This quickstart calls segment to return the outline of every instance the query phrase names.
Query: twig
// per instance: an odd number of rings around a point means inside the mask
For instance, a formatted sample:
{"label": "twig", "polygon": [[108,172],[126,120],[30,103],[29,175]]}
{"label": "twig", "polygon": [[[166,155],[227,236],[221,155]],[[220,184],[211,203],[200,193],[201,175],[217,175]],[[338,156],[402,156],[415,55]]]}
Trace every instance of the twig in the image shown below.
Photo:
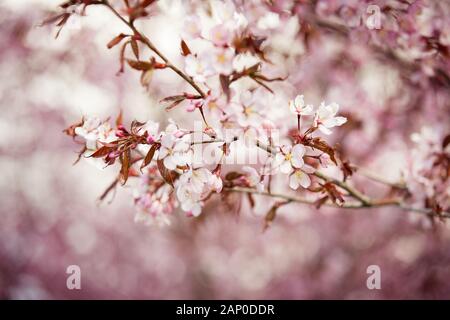
{"label": "twig", "polygon": [[[347,191],[348,193],[356,199],[360,201],[364,206],[370,206],[370,199],[366,196],[346,183],[334,178],[328,176],[324,174],[317,171],[313,174],[317,177],[328,182],[331,182],[336,185]],[[257,146],[262,149],[271,154],[274,155],[276,154],[276,150],[271,146],[265,144],[257,140],[256,145]]]}
{"label": "twig", "polygon": [[328,182],[331,182],[336,185],[347,191],[351,196],[360,201],[363,206],[370,206],[371,204],[371,200],[366,196],[348,184],[337,179],[329,177],[317,171],[313,173],[315,176]]}
{"label": "twig", "polygon": [[390,181],[378,175],[371,171],[364,168],[360,168],[358,167],[356,172],[369,179],[373,181],[399,189],[406,189],[406,186],[404,182],[396,182]]}
{"label": "twig", "polygon": [[195,83],[191,77],[187,75],[182,71],[170,62],[167,57],[156,48],[149,38],[140,32],[134,25],[134,24],[124,19],[117,11],[113,6],[111,6],[107,0],[104,0],[103,2],[105,6],[109,8],[113,13],[116,16],[125,24],[137,35],[141,38],[142,42],[144,42],[150,50],[151,50],[156,54],[166,63],[167,67],[171,69],[187,82],[199,93],[202,98],[206,97],[206,95],[202,89]]}
{"label": "twig", "polygon": [[[383,207],[397,207],[402,210],[425,214],[431,216],[437,216],[433,211],[429,209],[417,208],[408,206],[400,201],[396,199],[392,200],[372,201],[369,205],[365,205],[361,203],[346,203],[342,205],[337,205],[333,203],[329,202],[325,202],[323,205],[328,207],[350,209],[362,209],[364,208],[371,209]],[[232,192],[248,193],[282,199],[291,202],[314,205],[316,201],[303,198],[301,198],[273,192],[271,193],[264,191],[259,191],[255,189],[250,188],[236,187],[224,188],[224,190]],[[450,212],[443,212],[438,216],[441,217],[450,218]]]}
{"label": "twig", "polygon": [[[103,4],[117,17],[133,31],[147,47],[157,55],[163,60],[167,67],[171,69],[183,79],[198,92],[202,99],[206,97],[205,92],[199,87],[191,77],[186,74],[173,64],[170,61],[163,53],[159,51],[149,38],[147,37],[136,28],[132,22],[128,21],[122,17],[112,5],[107,0],[103,0]],[[199,109],[201,115],[204,122],[207,127],[209,126],[204,115],[203,109],[201,106]]]}

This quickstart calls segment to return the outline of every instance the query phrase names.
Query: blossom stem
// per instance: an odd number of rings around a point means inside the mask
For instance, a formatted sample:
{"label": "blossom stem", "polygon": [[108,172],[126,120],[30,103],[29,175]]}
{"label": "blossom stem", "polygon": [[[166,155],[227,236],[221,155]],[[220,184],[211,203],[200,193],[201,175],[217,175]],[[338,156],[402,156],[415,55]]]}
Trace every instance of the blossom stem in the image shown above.
{"label": "blossom stem", "polygon": [[[194,80],[169,61],[169,59],[161,52],[158,49],[152,42],[152,41],[137,29],[132,22],[125,19],[119,13],[107,0],[103,0],[103,4],[117,17],[133,31],[135,35],[139,37],[142,42],[152,51],[162,59],[168,68],[169,68],[177,74],[198,92],[202,99],[206,97],[205,92],[196,84]],[[204,115],[203,109],[201,106],[199,109],[203,120],[206,126],[209,126]]]}

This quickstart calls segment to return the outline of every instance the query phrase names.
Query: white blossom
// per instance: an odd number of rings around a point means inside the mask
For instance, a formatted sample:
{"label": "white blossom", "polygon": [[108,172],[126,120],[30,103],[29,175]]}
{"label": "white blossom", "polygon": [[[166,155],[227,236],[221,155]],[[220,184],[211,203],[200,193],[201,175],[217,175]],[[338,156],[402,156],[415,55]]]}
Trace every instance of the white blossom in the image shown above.
{"label": "white blossom", "polygon": [[341,116],[335,117],[339,109],[339,105],[336,103],[331,103],[330,105],[326,105],[323,101],[315,114],[314,125],[316,128],[317,126],[319,130],[325,134],[329,135],[331,132],[330,128],[334,127],[339,126],[347,122],[346,118]]}
{"label": "white blossom", "polygon": [[313,106],[311,105],[305,105],[304,99],[304,95],[299,95],[293,100],[289,101],[289,107],[292,113],[305,116],[308,115],[313,115],[314,113]]}

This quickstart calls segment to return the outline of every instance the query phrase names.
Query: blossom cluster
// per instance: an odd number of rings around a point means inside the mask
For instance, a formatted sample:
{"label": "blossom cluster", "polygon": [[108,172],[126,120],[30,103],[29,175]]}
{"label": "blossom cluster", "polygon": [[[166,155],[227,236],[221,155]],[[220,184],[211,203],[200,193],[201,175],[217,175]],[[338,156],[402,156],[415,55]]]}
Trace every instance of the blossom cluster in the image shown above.
{"label": "blossom cluster", "polygon": [[[305,157],[310,157],[318,161],[315,165],[326,166],[331,163],[329,155],[321,151],[318,155],[312,146],[307,143],[316,129],[331,134],[330,128],[343,124],[346,118],[335,116],[338,110],[338,104],[325,105],[323,102],[314,113],[312,105],[307,107],[311,112],[307,115],[302,108],[303,96],[298,96],[288,104],[292,112],[299,117],[311,116],[311,125],[306,133],[297,135],[295,146],[287,145],[273,146],[273,153],[261,171],[249,166],[244,166],[236,179],[231,178],[220,160],[212,169],[193,162],[193,132],[179,127],[172,119],[163,131],[159,131],[159,124],[150,120],[145,123],[133,122],[129,131],[121,123],[121,115],[116,121],[117,126],[114,130],[110,123],[96,117],[84,119],[65,131],[83,144],[80,156],[110,165],[114,164],[116,159],[120,159],[121,167],[121,179],[124,184],[130,176],[141,176],[140,182],[134,193],[135,203],[138,209],[135,221],[144,221],[148,224],[166,224],[170,222],[169,217],[175,208],[179,207],[189,216],[199,216],[205,203],[213,194],[222,192],[225,179],[227,187],[242,186],[261,191],[265,189],[264,176],[280,173],[289,175],[289,186],[296,191],[300,186],[306,189],[311,186],[311,176],[317,170],[311,165],[305,163]],[[219,142],[217,148],[223,155],[222,160],[228,156],[226,150],[227,143]]]}
{"label": "blossom cluster", "polygon": [[[284,177],[284,186],[311,197],[318,208],[324,204],[341,206],[350,198],[357,201],[363,207],[371,206],[371,201],[362,193],[346,184],[346,179],[354,173],[355,167],[346,160],[332,143],[344,136],[337,128],[349,122],[348,130],[374,119],[354,116],[359,113],[339,115],[340,107],[337,102],[314,104],[305,102],[305,95],[297,95],[300,78],[287,62],[283,69],[281,61],[297,61],[314,36],[314,29],[323,26],[350,37],[356,29],[322,20],[326,17],[343,16],[343,8],[320,0],[312,9],[313,4],[281,2],[273,5],[261,6],[250,3],[239,5],[232,1],[211,1],[197,5],[187,4],[178,40],[173,43],[180,49],[181,68],[170,62],[136,26],[135,21],[146,17],[157,5],[151,1],[122,2],[126,10],[122,10],[106,1],[74,1],[66,3],[63,9],[78,6],[104,5],[121,17],[133,34],[119,34],[106,45],[110,49],[120,45],[120,72],[124,72],[125,67],[142,72],[141,83],[146,88],[156,85],[152,77],[153,73],[175,71],[186,85],[175,94],[161,98],[160,102],[168,112],[193,113],[202,121],[200,130],[169,120],[165,129],[160,131],[160,124],[151,120],[144,122],[133,121],[127,128],[119,115],[114,130],[108,122],[89,117],[65,131],[84,145],[79,155],[110,165],[120,164],[118,179],[123,185],[131,178],[140,177],[141,182],[135,193],[135,202],[138,209],[137,220],[153,224],[167,224],[169,215],[178,207],[189,216],[199,216],[206,202],[216,194],[226,195],[234,191],[257,192],[271,195],[273,175]],[[426,201],[423,207],[439,212],[448,208],[448,160],[447,141],[441,151],[427,144],[429,149],[420,151],[419,163],[412,165],[412,177],[425,189]],[[443,65],[437,64],[426,70],[412,70],[409,64],[416,58],[427,59],[428,55],[410,58],[402,56],[402,39],[408,42],[414,37],[406,38],[388,18],[396,13],[405,11],[415,17],[410,21],[412,26],[424,17],[416,11],[416,6],[397,7],[386,5],[383,12],[383,20],[390,31],[386,33],[371,33],[372,44],[388,58],[402,62],[401,66],[415,74],[427,74],[433,78]],[[227,167],[225,162],[233,152],[246,153],[237,135],[228,138],[226,131],[231,129],[243,132],[246,140],[265,154],[266,159],[255,166]],[[212,145],[218,155],[214,164],[195,157],[195,146]],[[445,36],[435,40],[435,35],[421,36],[428,46],[440,43],[432,52],[440,51],[445,43]],[[377,38],[391,34],[396,41],[387,49],[377,43]],[[325,177],[320,171],[328,166],[335,166],[335,178]],[[265,220],[270,220],[281,203],[276,201]],[[275,34],[289,35],[289,41],[280,41]],[[301,48],[295,46],[298,37],[305,38]],[[339,81],[342,75],[338,74],[326,81]],[[150,49],[149,55],[144,56],[142,48]],[[291,41],[293,48],[282,47]],[[419,193],[411,182],[411,191]],[[66,21],[60,20],[58,26],[63,26]],[[52,22],[66,16],[59,15]],[[408,53],[415,51],[409,46]],[[348,107],[341,102],[346,112]]]}
{"label": "blossom cluster", "polygon": [[436,128],[423,127],[420,132],[412,134],[411,139],[416,144],[411,153],[407,175],[408,186],[413,196],[413,200],[430,207],[434,207],[436,211],[440,213],[450,208],[450,181],[449,177],[450,167],[450,135],[442,135],[443,130]]}

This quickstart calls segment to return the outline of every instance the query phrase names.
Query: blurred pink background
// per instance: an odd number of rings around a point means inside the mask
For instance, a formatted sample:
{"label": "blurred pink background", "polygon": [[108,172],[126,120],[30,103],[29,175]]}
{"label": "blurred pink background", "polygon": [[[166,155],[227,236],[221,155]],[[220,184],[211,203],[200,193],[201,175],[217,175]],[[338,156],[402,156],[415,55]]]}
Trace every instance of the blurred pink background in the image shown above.
{"label": "blurred pink background", "polygon": [[[209,203],[200,219],[185,218],[181,212],[169,227],[161,229],[133,223],[134,211],[130,188],[120,188],[112,203],[97,204],[96,200],[115,176],[114,168],[100,170],[84,160],[72,167],[78,147],[61,131],[85,114],[96,114],[104,118],[124,108],[126,120],[167,119],[157,102],[164,94],[153,88],[148,94],[138,84],[140,75],[130,72],[116,78],[118,51],[106,50],[106,43],[116,34],[125,30],[105,9],[89,8],[87,17],[69,25],[55,41],[55,28],[37,26],[61,1],[45,0],[21,1],[7,0],[0,3],[0,94],[1,114],[0,161],[2,176],[0,180],[0,298],[5,299],[318,299],[381,299],[450,298],[450,231],[446,223],[431,225],[408,213],[394,209],[348,211],[325,208],[318,211],[307,206],[291,205],[281,209],[269,231],[262,232],[263,213],[252,213],[246,203],[238,216],[215,202]],[[405,141],[406,131],[399,130],[381,143],[380,126],[409,126],[416,121],[415,114],[392,116],[392,124],[379,124],[375,118],[364,123],[365,127],[350,134],[345,144],[352,159],[394,179],[403,160],[401,153],[409,148]],[[370,60],[365,66],[373,77],[367,82],[347,77],[346,73],[353,74],[352,66],[342,66],[341,73],[335,73],[326,88],[326,94],[354,105],[362,98],[368,104],[390,94],[390,69]],[[171,57],[177,61],[178,51],[172,48],[170,39],[181,27],[167,21],[162,14],[144,23],[143,30]],[[313,71],[330,62],[326,54],[310,56],[298,73],[317,78]],[[366,285],[368,265],[380,265],[382,290],[368,290]],[[66,268],[70,265],[80,265],[82,290],[68,290]],[[160,83],[182,85],[175,76],[162,74],[157,77]],[[367,149],[351,152],[349,146],[361,141]],[[378,184],[367,183],[364,189],[380,193]],[[351,52],[364,52],[364,46],[347,49]],[[387,101],[382,107],[389,109]]]}

